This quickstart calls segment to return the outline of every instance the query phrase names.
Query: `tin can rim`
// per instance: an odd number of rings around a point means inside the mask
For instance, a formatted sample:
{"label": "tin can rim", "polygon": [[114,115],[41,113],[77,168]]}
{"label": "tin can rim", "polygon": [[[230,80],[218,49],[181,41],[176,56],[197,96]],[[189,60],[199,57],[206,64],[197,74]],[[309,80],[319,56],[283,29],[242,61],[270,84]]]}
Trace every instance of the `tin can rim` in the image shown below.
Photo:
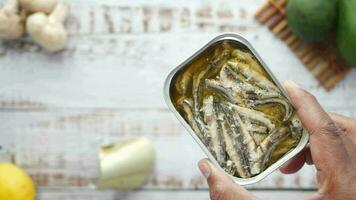
{"label": "tin can rim", "polygon": [[261,173],[253,177],[249,178],[241,178],[235,177],[225,172],[218,163],[214,157],[207,148],[200,140],[192,129],[189,125],[179,113],[174,106],[171,99],[170,95],[170,91],[172,80],[178,71],[184,67],[194,59],[206,50],[211,46],[217,43],[225,40],[229,40],[237,42],[247,47],[253,54],[267,72],[277,86],[282,92],[286,98],[290,101],[288,94],[260,56],[250,43],[243,37],[235,33],[225,33],[215,37],[191,56],[180,64],[170,72],[165,81],[164,86],[164,97],[165,101],[169,108],[174,114],[185,128],[199,145],[204,152],[212,163],[218,168],[222,170],[235,181],[235,183],[242,185],[247,185],[256,183],[267,177],[270,174],[281,167],[282,165],[295,156],[306,146],[309,140],[309,133],[304,130],[301,138],[297,146],[286,153],[277,161],[271,165]]}

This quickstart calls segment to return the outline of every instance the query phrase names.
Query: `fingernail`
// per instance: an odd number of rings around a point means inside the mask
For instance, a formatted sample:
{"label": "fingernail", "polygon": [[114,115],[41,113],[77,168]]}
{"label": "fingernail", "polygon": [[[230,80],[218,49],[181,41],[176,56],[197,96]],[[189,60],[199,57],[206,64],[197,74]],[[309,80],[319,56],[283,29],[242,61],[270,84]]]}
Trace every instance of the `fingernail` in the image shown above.
{"label": "fingernail", "polygon": [[300,89],[301,87],[294,82],[290,80],[286,80],[284,83],[284,85],[286,88],[287,89]]}
{"label": "fingernail", "polygon": [[198,166],[201,172],[206,179],[210,176],[211,172],[211,168],[207,160],[201,160],[200,162],[199,160]]}

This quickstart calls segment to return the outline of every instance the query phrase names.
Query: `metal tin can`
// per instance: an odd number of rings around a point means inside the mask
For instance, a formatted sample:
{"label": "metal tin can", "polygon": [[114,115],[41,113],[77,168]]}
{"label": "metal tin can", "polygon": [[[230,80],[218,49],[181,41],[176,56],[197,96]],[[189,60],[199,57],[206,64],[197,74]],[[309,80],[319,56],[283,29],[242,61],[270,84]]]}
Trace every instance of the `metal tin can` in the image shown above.
{"label": "metal tin can", "polygon": [[[284,89],[270,70],[263,61],[256,51],[248,41],[242,37],[236,34],[232,33],[227,33],[218,36],[212,40],[193,55],[173,70],[168,76],[165,82],[164,90],[164,94],[165,100],[168,106],[185,128],[186,128],[193,138],[200,146],[207,156],[216,167],[222,169],[215,158],[205,145],[199,138],[195,133],[190,125],[186,121],[173,104],[171,95],[170,90],[172,86],[172,82],[174,77],[178,72],[184,68],[188,67],[196,58],[200,56],[211,48],[215,45],[222,42],[227,41],[234,43],[238,46],[241,46],[248,49],[260,64],[280,90],[286,98],[290,101],[288,95]],[[303,133],[296,147],[290,150],[275,162],[269,166],[263,171],[257,175],[249,178],[242,178],[233,176],[227,173],[235,182],[241,185],[246,185],[255,183],[263,179],[268,175],[279,168],[290,159],[299,153],[307,144],[309,139],[309,135],[307,131],[303,131]]]}

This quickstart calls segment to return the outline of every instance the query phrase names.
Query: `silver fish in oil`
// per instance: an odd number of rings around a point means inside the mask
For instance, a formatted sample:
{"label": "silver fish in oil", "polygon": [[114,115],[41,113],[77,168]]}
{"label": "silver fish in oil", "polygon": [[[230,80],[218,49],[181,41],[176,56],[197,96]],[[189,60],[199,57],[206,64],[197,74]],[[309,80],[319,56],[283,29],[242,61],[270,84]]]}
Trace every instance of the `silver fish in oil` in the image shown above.
{"label": "silver fish in oil", "polygon": [[284,90],[250,44],[243,38],[235,34],[224,34],[214,39],[174,70],[167,78],[165,88],[165,97],[168,104],[171,109],[201,146],[213,163],[220,167],[238,183],[243,185],[257,182],[265,177],[303,149],[308,141],[308,134],[302,125]]}

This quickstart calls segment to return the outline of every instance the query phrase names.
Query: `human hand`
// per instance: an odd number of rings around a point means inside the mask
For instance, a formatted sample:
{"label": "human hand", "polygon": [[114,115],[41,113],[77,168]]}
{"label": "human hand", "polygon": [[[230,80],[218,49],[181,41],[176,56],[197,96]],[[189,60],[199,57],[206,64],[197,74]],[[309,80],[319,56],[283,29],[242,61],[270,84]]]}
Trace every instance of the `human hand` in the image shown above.
{"label": "human hand", "polygon": [[[312,158],[310,149],[310,145],[306,145],[308,146],[291,160],[289,161],[280,168],[280,171],[285,174],[292,174],[297,172],[303,167],[305,163],[309,165],[313,165],[314,163]],[[347,117],[340,115],[336,113],[327,113],[341,131],[348,135],[348,139],[352,141],[354,146],[355,146],[356,142],[356,119],[354,118]]]}
{"label": "human hand", "polygon": [[317,177],[318,193],[307,199],[314,200],[322,200],[326,199],[339,200],[347,200],[356,199],[356,119],[346,117],[336,114],[327,114],[321,107],[314,96],[296,86],[293,82],[287,81],[285,86],[293,104],[304,126],[310,132],[310,145],[306,148],[280,169],[281,172],[287,174],[296,172],[303,167],[304,163],[310,164],[314,164],[317,170]]}
{"label": "human hand", "polygon": [[211,200],[257,200],[257,198],[250,193],[244,188],[237,184],[226,174],[221,170],[214,167],[208,159],[204,159],[198,162],[199,168],[203,175],[207,180],[208,186],[209,184],[210,196]]}
{"label": "human hand", "polygon": [[[301,169],[305,162],[309,164],[314,163],[317,170],[318,193],[313,196],[308,198],[308,200],[325,200],[323,199],[341,200],[356,199],[356,147],[355,143],[356,127],[355,119],[348,118],[334,114],[328,115],[313,96],[290,81],[286,81],[285,86],[293,104],[304,126],[310,132],[310,146],[305,149],[280,169],[284,173],[292,173]],[[199,167],[203,174],[207,179],[210,190],[210,196],[212,200],[255,200],[258,199],[242,187],[233,182],[232,179],[223,172],[215,168],[208,160],[204,159],[199,162]]]}

